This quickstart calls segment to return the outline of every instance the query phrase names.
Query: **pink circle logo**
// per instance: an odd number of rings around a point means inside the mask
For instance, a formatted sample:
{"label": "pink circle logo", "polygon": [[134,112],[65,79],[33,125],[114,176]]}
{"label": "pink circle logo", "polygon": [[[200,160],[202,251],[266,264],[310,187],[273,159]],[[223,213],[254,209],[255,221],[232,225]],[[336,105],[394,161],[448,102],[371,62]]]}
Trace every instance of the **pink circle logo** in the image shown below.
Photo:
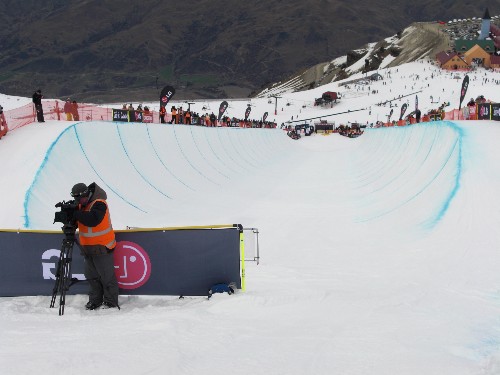
{"label": "pink circle logo", "polygon": [[127,241],[118,242],[114,251],[115,274],[120,288],[125,289],[135,289],[140,287],[147,282],[151,274],[151,264],[149,256],[142,247],[135,243]]}

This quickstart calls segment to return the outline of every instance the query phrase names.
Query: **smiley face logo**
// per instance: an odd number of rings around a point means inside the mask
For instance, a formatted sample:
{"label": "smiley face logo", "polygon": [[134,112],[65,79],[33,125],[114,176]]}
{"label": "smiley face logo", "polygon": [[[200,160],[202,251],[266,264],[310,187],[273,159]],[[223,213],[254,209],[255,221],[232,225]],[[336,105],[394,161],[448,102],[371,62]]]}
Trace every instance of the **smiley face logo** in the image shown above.
{"label": "smiley face logo", "polygon": [[142,247],[135,243],[127,241],[118,242],[114,251],[115,274],[120,288],[125,289],[135,289],[140,287],[147,282],[151,274],[151,263],[148,255]]}

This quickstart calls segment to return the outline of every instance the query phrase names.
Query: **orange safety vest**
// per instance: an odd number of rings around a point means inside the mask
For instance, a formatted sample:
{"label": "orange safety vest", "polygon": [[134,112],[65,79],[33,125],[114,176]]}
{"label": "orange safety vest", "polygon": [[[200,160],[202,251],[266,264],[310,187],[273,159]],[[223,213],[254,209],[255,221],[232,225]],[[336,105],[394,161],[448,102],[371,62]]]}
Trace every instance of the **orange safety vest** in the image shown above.
{"label": "orange safety vest", "polygon": [[79,236],[81,245],[105,245],[108,249],[112,249],[116,246],[115,234],[113,230],[108,207],[105,200],[97,199],[84,209],[89,212],[95,202],[102,202],[106,204],[106,212],[104,217],[102,221],[97,226],[93,227],[88,227],[79,222],[78,221]]}

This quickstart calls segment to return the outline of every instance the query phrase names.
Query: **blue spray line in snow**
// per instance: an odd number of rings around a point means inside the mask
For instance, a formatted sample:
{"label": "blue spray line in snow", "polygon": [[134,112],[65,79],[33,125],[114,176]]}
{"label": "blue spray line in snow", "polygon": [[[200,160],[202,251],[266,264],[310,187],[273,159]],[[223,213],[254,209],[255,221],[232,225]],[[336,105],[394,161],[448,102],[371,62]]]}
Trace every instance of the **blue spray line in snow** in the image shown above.
{"label": "blue spray line in snow", "polygon": [[91,162],[86,153],[81,142],[80,138],[76,129],[76,127],[74,127],[75,135],[84,156],[92,169],[107,188],[115,194],[126,203],[131,206],[144,213],[148,212],[143,210],[126,199],[108,184],[105,181],[97,171],[94,166]]}
{"label": "blue spray line in snow", "polygon": [[246,142],[244,144],[240,137],[237,137],[237,139],[242,147],[242,148],[247,155],[254,161],[259,165],[262,165],[263,162],[267,160],[258,154],[256,148],[251,146],[253,145],[251,144],[255,142],[255,137],[253,133],[252,136],[245,139]]}
{"label": "blue spray line in snow", "polygon": [[220,133],[221,132],[217,131],[217,134],[222,148],[230,160],[231,160],[239,167],[247,170],[248,172],[248,169],[236,162],[230,154],[225,147],[220,135]]}
{"label": "blue spray line in snow", "polygon": [[257,165],[255,165],[246,159],[240,152],[238,147],[236,147],[235,143],[234,143],[230,134],[234,129],[232,128],[227,128],[226,126],[225,130],[226,136],[229,140],[229,142],[234,149],[236,153],[238,158],[252,167],[257,168]]}
{"label": "blue spray line in snow", "polygon": [[458,133],[458,141],[457,139],[458,147],[458,158],[456,168],[456,172],[455,176],[454,187],[444,202],[433,223],[430,223],[430,227],[432,227],[442,219],[447,211],[453,199],[456,195],[460,186],[460,182],[462,173],[462,152],[464,135],[464,131],[454,123],[445,120],[444,124],[450,127]]}
{"label": "blue spray line in snow", "polygon": [[[247,142],[243,143],[241,137],[237,137],[237,139],[243,150],[245,154],[249,156],[253,161],[257,163],[257,165],[261,165],[266,158],[262,158],[262,156],[259,157],[254,146],[253,148],[250,142],[254,142],[255,137],[253,133],[251,137],[247,137],[246,137],[245,141]],[[250,138],[251,141],[247,139]]]}
{"label": "blue spray line in snow", "polygon": [[190,130],[192,138],[196,148],[203,159],[207,161],[208,165],[224,177],[228,179],[230,179],[229,177],[221,172],[215,167],[210,163],[208,161],[200,149],[197,142],[196,141],[193,131],[194,126],[190,126]]}
{"label": "blue spray line in snow", "polygon": [[[435,131],[433,140],[431,146],[428,148],[427,153],[424,159],[421,163],[420,167],[426,162],[430,155],[432,151],[432,149],[438,138],[438,132],[436,132]],[[372,193],[374,193],[382,190],[388,186],[399,178],[401,177],[399,176],[405,173],[404,171],[403,173],[388,180],[385,184],[380,186],[378,189],[372,190]],[[420,138],[420,144],[418,148],[416,149],[421,149],[425,135]],[[403,131],[406,129],[400,128],[394,128],[390,130],[397,131]],[[421,126],[426,126],[424,125],[413,125],[414,127]],[[361,187],[367,186],[368,184],[367,182],[365,185],[361,185]],[[409,136],[407,143],[408,144],[410,140]],[[377,128],[376,130],[380,129],[384,129],[382,128]],[[413,172],[416,173],[417,171]]]}
{"label": "blue spray line in snow", "polygon": [[456,149],[458,152],[455,179],[453,188],[444,201],[441,207],[433,220],[429,222],[426,226],[430,229],[436,225],[443,217],[448,209],[451,202],[455,196],[459,188],[460,184],[462,161],[462,143],[463,131],[454,124],[446,120],[441,126],[448,126],[458,133],[456,142],[454,144],[446,160],[441,167],[430,180],[421,190],[396,207],[395,207],[380,214],[363,220],[358,220],[358,222],[365,222],[388,214],[398,209],[414,199],[424,192],[439,175],[451,159]]}
{"label": "blue spray line in snow", "polygon": [[238,173],[238,172],[229,167],[219,156],[215,151],[213,148],[211,143],[210,142],[209,137],[205,137],[206,140],[212,152],[219,161],[226,167],[230,170],[232,171],[230,172]]}
{"label": "blue spray line in snow", "polygon": [[[185,154],[181,146],[175,130],[175,127],[178,125],[173,125],[173,130],[176,141],[179,148],[183,156],[188,163],[196,172],[209,181],[215,184],[216,185],[220,186],[220,184],[216,183],[206,176],[193,165],[189,159]],[[189,125],[187,126],[191,126],[193,125]]]}
{"label": "blue spray line in snow", "polygon": [[149,140],[153,150],[155,153],[158,159],[163,166],[175,179],[188,188],[193,191],[197,191],[196,190],[189,186],[181,180],[168,168],[159,155],[153,143],[149,130],[149,126],[147,125],[146,124],[146,128]]}
{"label": "blue spray line in snow", "polygon": [[35,176],[30,186],[25,194],[24,205],[24,227],[29,229],[30,225],[30,221],[28,213],[28,207],[30,202],[30,198],[33,190],[36,184],[41,173],[48,161],[50,155],[54,147],[58,142],[62,136],[72,128],[76,125],[72,125],[63,130],[56,139],[52,143],[49,147],[40,166],[35,174]]}
{"label": "blue spray line in snow", "polygon": [[124,152],[132,166],[143,180],[150,186],[158,192],[164,196],[169,199],[173,199],[172,198],[160,190],[149,181],[138,169],[133,162],[129,154],[128,153],[124,143],[121,135],[120,126],[116,124],[116,127],[121,144]]}
{"label": "blue spray line in snow", "polygon": [[55,146],[63,136],[70,130],[74,130],[76,138],[83,153],[85,157],[89,164],[96,174],[103,182],[107,188],[108,188],[128,204],[137,209],[145,213],[146,212],[128,201],[114,190],[106,183],[95,169],[86,154],[84,150],[80,140],[76,129],[76,125],[80,124],[81,122],[72,125],[63,130],[59,135],[52,143],[49,147],[40,166],[35,174],[35,176],[30,186],[26,192],[23,207],[24,205],[24,227],[29,229],[30,225],[30,220],[28,212],[28,207],[30,203],[30,199],[33,191],[43,170],[44,169],[53,150]]}

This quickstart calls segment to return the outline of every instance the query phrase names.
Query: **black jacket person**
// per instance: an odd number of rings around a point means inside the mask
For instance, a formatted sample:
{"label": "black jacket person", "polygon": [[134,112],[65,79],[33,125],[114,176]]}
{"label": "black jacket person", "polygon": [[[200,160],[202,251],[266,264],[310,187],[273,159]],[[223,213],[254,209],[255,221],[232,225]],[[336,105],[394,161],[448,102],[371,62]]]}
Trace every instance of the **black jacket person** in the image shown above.
{"label": "black jacket person", "polygon": [[79,204],[79,210],[75,212],[73,218],[78,222],[79,238],[85,260],[85,269],[84,273],[90,285],[89,294],[89,301],[85,307],[90,310],[94,310],[103,304],[107,307],[118,307],[118,299],[119,289],[114,270],[113,251],[116,245],[115,236],[112,226],[109,210],[106,200],[107,196],[106,192],[96,184],[92,183],[88,187],[83,183],[79,183],[73,186],[71,194]]}
{"label": "black jacket person", "polygon": [[38,122],[45,122],[44,120],[44,116],[42,104],[42,100],[43,96],[41,92],[41,90],[37,90],[33,95],[32,98],[33,104],[34,102]]}

